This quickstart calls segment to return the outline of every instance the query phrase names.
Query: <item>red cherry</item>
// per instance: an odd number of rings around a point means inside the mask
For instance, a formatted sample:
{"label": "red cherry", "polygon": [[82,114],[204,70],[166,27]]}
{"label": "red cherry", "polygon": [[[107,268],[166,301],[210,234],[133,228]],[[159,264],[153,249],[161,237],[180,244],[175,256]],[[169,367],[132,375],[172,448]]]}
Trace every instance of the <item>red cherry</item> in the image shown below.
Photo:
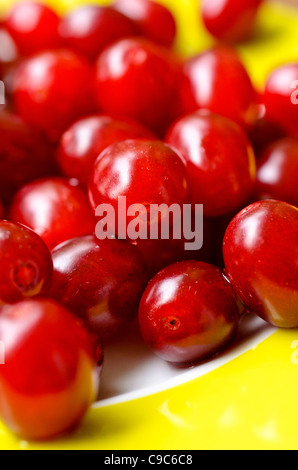
{"label": "red cherry", "polygon": [[49,248],[53,248],[59,244],[71,238],[78,236],[94,233],[95,227],[95,219],[88,202],[88,199],[84,191],[78,187],[72,186],[67,180],[56,178],[39,180],[31,183],[21,189],[15,196],[11,209],[11,220],[18,222],[29,227],[41,236]]}
{"label": "red cherry", "polygon": [[154,135],[147,129],[137,122],[126,119],[117,119],[110,116],[102,115],[96,115],[84,118],[76,122],[63,134],[58,151],[58,159],[62,170],[65,175],[70,177],[77,178],[83,186],[87,186],[91,170],[97,158],[103,150],[113,143],[129,139],[140,139],[138,138],[155,139]]}
{"label": "red cherry", "polygon": [[98,377],[93,338],[70,312],[52,300],[23,301],[23,302],[2,308],[0,315],[0,339],[5,348],[5,364],[0,366],[0,416],[10,429],[25,438],[35,440],[52,438],[71,429],[78,424],[97,395],[99,382]]}
{"label": "red cherry", "polygon": [[181,76],[180,64],[175,56],[165,49],[143,39],[127,39],[118,42],[104,50],[98,59],[96,69],[96,84],[97,102],[100,110],[109,113],[128,116],[141,122],[156,131],[163,132],[177,115],[177,99]]}
{"label": "red cherry", "polygon": [[191,186],[193,204],[204,204],[204,215],[213,217],[227,214],[240,207],[246,202],[253,190],[255,178],[255,159],[253,150],[243,130],[235,123],[223,117],[203,111],[181,118],[170,130],[166,140],[171,146],[179,151],[186,161],[189,181]]}
{"label": "red cherry", "polygon": [[140,303],[139,314],[139,321],[142,334],[145,341],[159,357],[169,362],[181,364],[187,364],[199,362],[219,352],[233,340],[237,332],[239,313],[235,295],[232,288],[219,269],[211,265],[194,261],[187,261],[169,266],[158,274],[149,284]]}
{"label": "red cherry", "polygon": [[19,187],[32,180],[53,173],[55,169],[55,165],[52,146],[46,140],[43,135],[27,126],[20,118],[10,113],[2,112],[0,115],[0,198],[8,200]]}
{"label": "red cherry", "polygon": [[203,0],[202,7],[202,16],[204,24],[210,33],[218,39],[230,42],[237,42],[249,39],[254,31],[256,17],[263,0]]}
{"label": "red cherry", "polygon": [[47,293],[51,279],[53,269],[51,256],[47,247],[37,234],[22,226],[6,221],[0,221],[0,262],[1,266],[0,277],[0,304],[14,302],[38,295],[43,295]]}
{"label": "red cherry", "polygon": [[186,61],[184,67],[184,82],[181,91],[185,113],[189,113],[195,111],[200,108],[204,108],[233,120],[244,126],[252,125],[257,118],[258,113],[257,100],[257,96],[252,84],[250,78],[237,53],[232,49],[222,46],[217,46],[200,54]]}
{"label": "red cherry", "polygon": [[176,23],[172,14],[165,6],[150,0],[117,0],[113,7],[134,21],[140,34],[150,40],[162,46],[169,47],[173,44],[176,36]]}
{"label": "red cherry", "polygon": [[147,275],[139,254],[135,248],[127,243],[117,240],[109,240],[99,241],[93,236],[86,236],[67,241],[53,251],[54,271],[53,284],[51,290],[51,295],[69,308],[75,313],[88,321],[90,325],[98,331],[101,337],[105,340],[120,331],[125,334],[128,328],[127,323],[136,316],[139,302],[147,282]]}
{"label": "red cherry", "polygon": [[[151,204],[166,204],[170,206],[174,204],[184,205],[190,202],[189,189],[186,170],[184,163],[179,155],[167,145],[159,141],[130,140],[114,144],[104,150],[97,160],[90,178],[89,197],[93,209],[102,204],[110,204],[114,209],[117,222],[118,218],[118,207],[119,197],[126,197],[126,208],[135,204],[141,204],[147,208]],[[127,218],[126,228],[132,219],[133,221],[133,216]]]}
{"label": "red cherry", "polygon": [[233,219],[227,230],[224,241],[224,256],[227,274],[235,290],[248,309],[273,325],[284,328],[296,328],[298,324],[298,209],[285,203],[276,201],[262,201],[254,204],[245,209]]}
{"label": "red cherry", "polygon": [[17,111],[24,120],[33,126],[42,130],[55,140],[59,138],[64,130],[77,118],[92,111],[92,69],[86,62],[72,51],[64,49],[62,50],[44,52],[27,59],[20,65],[15,75],[14,88],[14,100]]}
{"label": "red cherry", "polygon": [[298,188],[297,184],[298,166],[298,138],[286,138],[275,143],[265,149],[258,162],[257,181],[257,186],[256,190],[257,194],[260,199],[270,198],[285,201],[298,207]]}
{"label": "red cherry", "polygon": [[288,134],[298,136],[298,63],[292,63],[279,67],[270,74],[267,80],[264,96],[264,102],[267,110],[268,116],[272,121],[278,125]]}
{"label": "red cherry", "polygon": [[119,12],[109,7],[102,7],[94,5],[88,5],[79,8],[71,12],[62,19],[59,30],[61,37],[69,47],[75,50],[89,59],[94,60],[99,53],[107,46],[113,42],[122,38],[136,35],[136,28],[133,22]]}
{"label": "red cherry", "polygon": [[22,55],[30,55],[42,50],[55,48],[59,46],[58,26],[60,21],[58,15],[46,5],[40,3],[29,1],[24,1],[13,6],[5,21],[5,25],[13,38],[16,42]]}
{"label": "red cherry", "polygon": [[256,121],[252,126],[247,129],[248,135],[257,155],[268,145],[279,139],[285,138],[285,132],[275,123],[269,118],[266,108],[261,99],[258,108],[258,117]]}
{"label": "red cherry", "polygon": [[158,273],[161,270],[173,263],[188,260],[194,260],[210,262],[213,257],[213,238],[212,225],[209,219],[204,219],[203,224],[203,247],[199,250],[194,249],[190,250],[186,250],[185,243],[193,243],[194,240],[187,240],[182,233],[182,239],[177,240],[171,235],[170,240],[164,240],[160,238],[157,240],[151,239],[134,241],[133,243],[137,248],[140,253],[149,273],[152,277]]}

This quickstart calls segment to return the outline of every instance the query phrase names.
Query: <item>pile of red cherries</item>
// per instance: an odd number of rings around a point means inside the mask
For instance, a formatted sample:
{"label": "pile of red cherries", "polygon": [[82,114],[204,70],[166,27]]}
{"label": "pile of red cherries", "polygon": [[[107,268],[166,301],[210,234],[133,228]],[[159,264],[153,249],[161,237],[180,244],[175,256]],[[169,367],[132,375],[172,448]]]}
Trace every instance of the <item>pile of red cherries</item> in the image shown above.
{"label": "pile of red cherries", "polygon": [[[206,27],[218,41],[214,47],[185,60],[175,53],[176,24],[172,14],[164,7],[150,0],[118,0],[112,7],[85,6],[60,17],[45,5],[25,1],[14,6],[0,24],[0,78],[5,83],[6,102],[0,109],[0,194],[1,202],[0,241],[0,344],[5,351],[5,364],[0,365],[0,416],[10,429],[27,439],[47,439],[73,429],[98,396],[104,344],[127,334],[137,316],[143,339],[159,357],[173,364],[190,365],[209,359],[235,341],[241,316],[250,311],[278,328],[298,328],[298,106],[291,100],[293,82],[298,79],[298,63],[284,65],[271,73],[264,90],[256,90],[234,46],[254,34],[255,20],[262,0],[225,0],[219,4],[214,0],[204,0],[200,11]],[[94,234],[97,221],[94,210],[99,204],[111,204],[117,213],[117,200],[124,195],[128,204],[204,204],[204,244],[201,250],[186,251],[185,240],[121,240],[116,237],[100,241]]]}

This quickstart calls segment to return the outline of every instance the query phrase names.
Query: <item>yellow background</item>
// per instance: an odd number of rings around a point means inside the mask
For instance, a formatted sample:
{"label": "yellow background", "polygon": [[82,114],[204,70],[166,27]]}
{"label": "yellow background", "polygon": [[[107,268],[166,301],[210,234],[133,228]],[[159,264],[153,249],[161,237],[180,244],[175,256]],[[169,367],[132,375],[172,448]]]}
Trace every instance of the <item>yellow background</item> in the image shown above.
{"label": "yellow background", "polygon": [[[29,443],[14,436],[0,423],[0,449],[173,449],[298,449],[298,409],[297,405],[298,387],[298,354],[294,351],[298,346],[298,331],[278,331],[263,343],[229,363],[202,377],[164,392],[121,404],[100,408],[91,409],[80,428],[71,436],[49,443]],[[279,64],[298,59],[298,12],[273,3],[273,5],[265,5],[260,16],[257,38],[248,45],[241,47],[241,53],[256,85],[261,88],[269,71]],[[186,56],[199,51],[212,43],[211,38],[205,33],[199,20],[197,0],[162,0],[165,4],[171,7],[179,22],[179,35],[176,48]],[[48,0],[50,4],[55,6],[62,12],[86,2],[78,0]],[[11,5],[12,0],[1,0],[0,9]],[[109,3],[94,1],[90,3]]]}

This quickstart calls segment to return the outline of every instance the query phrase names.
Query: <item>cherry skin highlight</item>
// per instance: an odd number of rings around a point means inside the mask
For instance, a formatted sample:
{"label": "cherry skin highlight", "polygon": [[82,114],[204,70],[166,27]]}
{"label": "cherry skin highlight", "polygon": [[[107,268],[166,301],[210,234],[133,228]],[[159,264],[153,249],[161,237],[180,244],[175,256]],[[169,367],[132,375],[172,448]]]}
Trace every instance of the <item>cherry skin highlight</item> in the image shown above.
{"label": "cherry skin highlight", "polygon": [[100,241],[93,236],[86,236],[67,241],[53,251],[54,273],[53,282],[50,295],[72,310],[76,314],[84,318],[99,334],[104,341],[119,333],[124,334],[128,327],[127,325],[137,314],[139,302],[148,280],[146,271],[136,248],[125,242],[113,239]]}
{"label": "cherry skin highlight", "polygon": [[56,165],[53,156],[53,147],[45,138],[41,133],[32,129],[17,116],[11,113],[5,112],[0,113],[0,197],[7,202],[15,192],[22,186],[30,181],[54,173]]}
{"label": "cherry skin highlight", "polygon": [[13,97],[15,106],[18,113],[26,122],[46,133],[52,140],[56,141],[72,122],[82,116],[93,111],[92,97],[93,85],[93,76],[92,69],[87,62],[73,51],[65,49],[51,51],[46,51],[31,57],[22,62],[15,73]]}
{"label": "cherry skin highlight", "polygon": [[285,138],[267,147],[262,153],[258,162],[256,196],[261,199],[271,198],[283,201],[298,207],[298,189],[297,185],[298,165],[298,138]]}
{"label": "cherry skin highlight", "polygon": [[208,31],[219,40],[230,42],[239,42],[249,39],[252,35],[255,25],[256,17],[263,0],[204,0],[202,3],[202,15],[203,21]]}
{"label": "cherry skin highlight", "polygon": [[25,227],[6,221],[0,221],[0,261],[1,265],[0,278],[0,303],[11,303],[39,295],[45,295],[48,291],[50,285],[53,269],[52,259],[49,250],[39,236]]}
{"label": "cherry skin highlight", "polygon": [[242,211],[233,219],[226,232],[223,246],[225,263],[227,275],[235,290],[249,311],[255,313],[272,325],[282,328],[296,328],[298,324],[298,209],[285,203],[272,200],[268,200],[255,203]]}
{"label": "cherry skin highlight", "polygon": [[[119,197],[126,196],[126,208],[135,204],[141,204],[147,208],[152,204],[166,204],[170,207],[173,203],[181,205],[190,203],[190,196],[186,168],[180,156],[167,145],[159,141],[129,140],[114,144],[104,150],[97,160],[90,178],[89,191],[89,198],[93,209],[102,204],[110,204],[114,209],[117,222],[118,218],[118,209]],[[126,218],[126,228],[134,218],[132,214]]]}
{"label": "cherry skin highlight", "polygon": [[142,125],[135,121],[123,118],[119,119],[106,115],[93,115],[79,120],[72,125],[62,136],[58,151],[58,160],[61,168],[64,174],[69,177],[76,178],[83,186],[87,186],[92,168],[97,158],[103,150],[113,143],[129,139],[155,139],[154,134]]}
{"label": "cherry skin highlight", "polygon": [[94,233],[96,222],[84,191],[78,187],[71,185],[69,181],[61,178],[50,178],[36,181],[25,186],[17,193],[13,201],[10,212],[11,220],[23,224],[38,233],[50,249],[67,240],[79,236]]}
{"label": "cherry skin highlight", "polygon": [[5,21],[5,25],[11,35],[17,44],[21,54],[25,56],[34,54],[45,49],[53,49],[59,47],[60,43],[58,32],[58,27],[60,19],[56,13],[46,5],[36,2],[26,1],[17,4],[13,6]]}
{"label": "cherry skin highlight", "polygon": [[254,152],[243,130],[235,123],[223,117],[203,111],[199,111],[183,118],[176,122],[173,127],[169,130],[166,141],[183,156],[186,163],[191,188],[193,204],[204,204],[204,216],[214,217],[227,214],[240,207],[244,204],[250,196],[254,187],[256,167]]}
{"label": "cherry skin highlight", "polygon": [[99,381],[94,343],[94,339],[68,310],[51,300],[27,300],[11,306],[2,307],[0,313],[0,339],[5,346],[5,364],[0,366],[0,417],[10,429],[24,438],[38,440],[49,439],[71,430],[80,422],[89,407],[97,397]]}
{"label": "cherry skin highlight", "polygon": [[185,113],[190,113],[198,109],[203,108],[224,116],[233,120],[245,127],[251,126],[256,120],[258,115],[257,96],[249,76],[237,53],[231,48],[223,46],[217,46],[208,50],[201,54],[187,60],[184,65],[184,78],[180,93]]}
{"label": "cherry skin highlight", "polygon": [[133,22],[119,12],[112,8],[108,7],[102,7],[94,5],[87,5],[74,10],[64,17],[61,22],[59,28],[60,35],[67,46],[91,60],[94,60],[99,53],[107,46],[113,42],[129,36],[135,36],[137,31]]}
{"label": "cherry skin highlight", "polygon": [[[98,59],[96,67],[96,93],[98,106],[101,111],[118,115],[123,115],[137,120],[157,132],[162,134],[171,123],[178,116],[177,99],[181,78],[181,70],[180,61],[169,51],[146,40],[131,38],[122,40],[105,49]],[[115,70],[115,56],[117,60],[117,67]]]}
{"label": "cherry skin highlight", "polygon": [[235,337],[238,328],[239,312],[234,291],[219,269],[211,265],[194,261],[179,262],[166,268],[150,281],[141,301],[139,311],[139,322],[142,334],[145,341],[159,357],[169,362],[179,364],[190,364],[202,361],[218,353],[228,345]]}
{"label": "cherry skin highlight", "polygon": [[165,47],[171,47],[176,37],[176,25],[175,20],[171,12],[164,6],[154,1],[148,0],[117,0],[113,7],[131,19],[135,24],[140,35],[156,43]]}
{"label": "cherry skin highlight", "polygon": [[297,85],[298,81],[298,62],[296,63],[287,64],[276,69],[270,74],[267,80],[264,96],[264,102],[267,110],[268,116],[271,120],[282,128],[287,135],[298,136],[298,89]]}

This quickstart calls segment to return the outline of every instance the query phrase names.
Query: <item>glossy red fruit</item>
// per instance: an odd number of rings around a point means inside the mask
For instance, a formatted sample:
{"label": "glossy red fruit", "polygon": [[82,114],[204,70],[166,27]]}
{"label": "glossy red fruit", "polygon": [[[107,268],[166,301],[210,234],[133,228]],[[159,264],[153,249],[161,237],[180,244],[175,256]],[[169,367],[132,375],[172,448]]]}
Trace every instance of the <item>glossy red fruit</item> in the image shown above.
{"label": "glossy red fruit", "polygon": [[96,67],[96,89],[97,101],[99,109],[107,113],[123,115],[133,118],[156,131],[163,132],[177,115],[177,99],[181,78],[181,70],[179,61],[171,52],[148,41],[141,39],[124,39],[105,49],[98,59]]}
{"label": "glossy red fruit", "polygon": [[257,96],[249,76],[237,53],[233,49],[222,46],[217,46],[200,54],[186,61],[184,67],[184,81],[181,91],[182,100],[185,113],[189,113],[195,111],[200,108],[204,108],[224,116],[233,120],[246,127],[254,123],[258,115]]}
{"label": "glossy red fruit", "polygon": [[93,337],[85,330],[80,322],[67,310],[52,300],[26,301],[2,308],[0,312],[0,339],[5,348],[5,364],[0,366],[0,412],[1,418],[11,430],[25,438],[34,440],[49,439],[74,428],[82,418],[90,405],[96,399],[99,383]]}
{"label": "glossy red fruit", "polygon": [[60,43],[58,33],[59,17],[54,11],[47,6],[41,3],[30,1],[23,1],[13,6],[5,21],[5,25],[6,27],[17,44],[22,55],[30,55],[45,49],[53,49],[59,47]]}
{"label": "glossy red fruit", "polygon": [[258,117],[255,123],[247,129],[248,136],[255,150],[257,157],[264,149],[268,145],[279,139],[286,137],[285,132],[275,123],[269,117],[265,105],[263,104],[263,100],[261,100],[258,107]]}
{"label": "glossy red fruit", "polygon": [[[164,240],[160,238],[157,240],[151,239],[134,241],[133,243],[137,248],[140,253],[149,273],[152,278],[155,275],[161,270],[173,263],[188,260],[195,260],[208,262],[212,262],[214,248],[213,244],[214,238],[212,222],[208,219],[204,219],[203,224],[203,247],[198,250],[193,244],[193,249],[189,250],[186,249],[186,244],[190,243],[194,244],[195,238],[191,240],[185,238],[183,234],[181,239],[175,240],[171,234],[170,240]],[[195,227],[192,228],[194,233]]]}
{"label": "glossy red fruit", "polygon": [[63,134],[58,151],[58,158],[61,169],[66,176],[76,178],[85,186],[88,184],[89,177],[94,164],[97,158],[103,150],[113,143],[129,139],[155,139],[153,133],[137,122],[122,118],[121,120],[105,115],[96,115],[84,118],[76,122]]}
{"label": "glossy red fruit", "polygon": [[117,0],[113,7],[134,21],[137,27],[139,34],[156,43],[169,48],[174,42],[176,35],[176,23],[172,14],[165,6],[150,0]]}
{"label": "glossy red fruit", "polygon": [[258,164],[257,178],[256,195],[261,199],[271,198],[290,203],[298,207],[298,188],[297,184],[298,166],[298,138],[286,138],[279,141],[266,148],[261,155]]}
{"label": "glossy red fruit", "polygon": [[[118,207],[119,197],[126,197],[126,209],[135,204],[141,204],[147,208],[152,204],[165,204],[169,206],[176,204],[182,205],[190,202],[189,188],[185,164],[179,155],[167,145],[159,141],[129,140],[114,144],[104,150],[97,160],[90,178],[89,191],[89,197],[92,207],[96,208],[102,204],[110,204],[114,209],[117,222],[119,212]],[[129,215],[123,225],[127,228],[130,222],[136,217]],[[144,220],[144,226],[148,222]],[[126,214],[120,212],[121,216]]]}
{"label": "glossy red fruit", "polygon": [[10,303],[39,295],[44,295],[47,293],[51,280],[53,268],[51,256],[47,247],[37,234],[22,226],[6,221],[0,221],[0,262],[1,266],[0,277],[0,303]]}
{"label": "glossy red fruit", "polygon": [[126,242],[113,239],[100,241],[93,236],[87,236],[70,240],[56,248],[53,252],[54,270],[53,284],[51,290],[51,295],[73,311],[77,315],[86,319],[91,326],[98,331],[101,337],[105,340],[120,331],[124,334],[127,329],[127,323],[136,316],[139,302],[147,282],[147,274],[137,250]]}
{"label": "glossy red fruit", "polygon": [[86,61],[71,50],[63,49],[64,50],[49,51],[38,54],[22,62],[15,75],[14,86],[14,100],[17,111],[24,120],[33,126],[44,131],[54,140],[58,139],[66,128],[75,120],[85,114],[92,112],[93,107],[92,102],[93,78],[92,70]]}
{"label": "glossy red fruit", "polygon": [[84,191],[78,187],[74,186],[67,180],[60,178],[54,178],[39,180],[25,186],[16,194],[11,209],[11,220],[27,226],[40,235],[49,248],[53,248],[59,244],[69,239],[79,236],[94,233],[95,227],[95,219],[88,202],[88,199]]}
{"label": "glossy red fruit", "polygon": [[242,129],[235,123],[221,116],[204,111],[199,112],[189,115],[177,121],[168,133],[166,140],[173,148],[177,149],[184,158],[187,165],[188,177],[191,187],[193,204],[204,204],[204,215],[213,217],[227,214],[240,207],[245,203],[253,191],[255,179],[256,165],[253,149]]}
{"label": "glossy red fruit", "polygon": [[239,313],[235,295],[232,288],[219,269],[211,265],[194,261],[187,261],[169,266],[152,279],[147,288],[140,303],[139,314],[139,321],[142,335],[145,341],[159,357],[169,362],[181,364],[189,364],[202,361],[219,352],[233,340],[237,332]]}
{"label": "glossy red fruit", "polygon": [[42,177],[49,174],[53,174],[56,166],[53,154],[53,148],[41,133],[32,129],[19,118],[15,115],[7,112],[2,112],[0,115],[0,197],[6,201],[10,198],[19,187],[34,179]]}
{"label": "glossy red fruit", "polygon": [[263,0],[203,0],[201,9],[203,21],[208,31],[219,40],[231,42],[237,42],[249,39],[254,31],[256,17]]}
{"label": "glossy red fruit", "polygon": [[224,241],[224,256],[227,274],[235,290],[248,309],[273,325],[284,328],[296,328],[298,324],[298,209],[283,202],[267,200],[255,203],[244,210],[234,218],[227,230]]}
{"label": "glossy red fruit", "polygon": [[74,10],[64,17],[60,24],[59,31],[62,38],[68,46],[93,61],[99,53],[107,46],[113,42],[126,37],[135,36],[136,32],[136,28],[133,22],[119,12],[110,7],[102,7],[94,5],[87,5]]}
{"label": "glossy red fruit", "polygon": [[296,63],[287,64],[276,69],[270,74],[267,80],[264,96],[264,102],[267,110],[268,116],[272,121],[278,125],[288,134],[298,136],[298,62]]}

